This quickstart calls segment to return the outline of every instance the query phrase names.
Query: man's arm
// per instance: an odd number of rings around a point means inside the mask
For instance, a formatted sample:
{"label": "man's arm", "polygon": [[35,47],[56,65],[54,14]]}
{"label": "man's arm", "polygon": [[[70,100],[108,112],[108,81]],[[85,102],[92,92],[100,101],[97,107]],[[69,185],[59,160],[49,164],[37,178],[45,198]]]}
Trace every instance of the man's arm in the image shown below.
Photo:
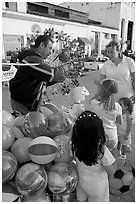
{"label": "man's arm", "polygon": [[[46,64],[42,58],[35,56],[29,56],[27,57],[23,60],[21,61],[24,63],[33,63],[31,62],[40,63],[36,66],[34,66],[30,65],[29,68],[27,66],[26,69],[27,73],[33,76],[38,78],[43,81],[47,82],[52,85],[52,84],[60,82],[63,82],[65,79],[65,74],[64,70],[60,67],[58,67],[54,68],[47,64],[47,62]],[[22,68],[25,69],[25,67]]]}

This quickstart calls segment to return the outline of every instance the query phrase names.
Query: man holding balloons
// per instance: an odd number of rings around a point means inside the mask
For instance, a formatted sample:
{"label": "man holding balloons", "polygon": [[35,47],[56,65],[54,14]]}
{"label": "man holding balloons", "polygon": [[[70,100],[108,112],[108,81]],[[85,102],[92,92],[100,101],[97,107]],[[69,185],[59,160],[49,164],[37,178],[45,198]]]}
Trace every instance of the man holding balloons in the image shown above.
{"label": "man holding balloons", "polygon": [[[13,110],[18,112],[24,115],[31,111],[36,111],[40,105],[43,91],[43,88],[45,88],[45,85],[48,86],[64,81],[66,77],[66,73],[64,69],[60,66],[54,68],[45,62],[45,60],[51,53],[52,48],[53,44],[53,40],[49,36],[43,35],[39,35],[35,41],[35,43],[34,47],[29,49],[22,52],[18,55],[18,59],[21,64],[17,64],[17,68],[18,68],[16,75],[10,80],[9,84],[9,88],[11,96],[11,106]],[[68,58],[64,60],[69,60],[69,58]]]}

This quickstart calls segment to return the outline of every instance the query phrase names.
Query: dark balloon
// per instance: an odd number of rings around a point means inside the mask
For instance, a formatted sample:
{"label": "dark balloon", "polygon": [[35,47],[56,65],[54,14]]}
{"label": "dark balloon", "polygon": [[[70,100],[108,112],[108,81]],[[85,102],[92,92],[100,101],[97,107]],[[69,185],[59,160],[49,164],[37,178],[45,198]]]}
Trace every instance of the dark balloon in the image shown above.
{"label": "dark balloon", "polygon": [[57,194],[63,194],[61,193],[67,194],[73,192],[77,184],[78,178],[76,170],[73,167],[73,166],[68,163],[58,163],[54,165],[53,165],[49,171],[48,174],[48,186],[52,193]]}
{"label": "dark balloon", "polygon": [[47,174],[42,165],[38,165],[34,163],[28,163],[24,165],[17,171],[15,179],[16,185],[19,192],[24,196],[34,196],[39,195],[44,192],[45,189],[47,185]]}
{"label": "dark balloon", "polygon": [[13,178],[16,172],[18,166],[17,161],[14,155],[11,153],[7,151],[4,151],[3,149],[2,154],[2,183],[6,183],[7,182]]}
{"label": "dark balloon", "polygon": [[42,113],[34,111],[35,112],[29,112],[24,118],[22,124],[22,130],[25,135],[29,137],[35,138],[43,134],[46,130],[48,126],[48,121],[47,117],[42,114]]}
{"label": "dark balloon", "polygon": [[19,200],[19,194],[16,189],[17,188],[14,188],[10,183],[6,183],[2,185],[2,202],[15,202]]}
{"label": "dark balloon", "polygon": [[2,149],[4,150],[8,150],[12,145],[15,139],[14,133],[13,132],[11,128],[3,124],[2,127]]}
{"label": "dark balloon", "polygon": [[51,202],[49,194],[45,192],[42,193],[42,194],[35,196],[30,196],[32,197],[28,196],[23,198],[22,202]]}
{"label": "dark balloon", "polygon": [[28,149],[30,142],[34,139],[27,137],[22,137],[24,138],[20,138],[16,140],[13,144],[11,148],[11,152],[16,158],[18,163],[23,163],[31,160],[29,156]]}

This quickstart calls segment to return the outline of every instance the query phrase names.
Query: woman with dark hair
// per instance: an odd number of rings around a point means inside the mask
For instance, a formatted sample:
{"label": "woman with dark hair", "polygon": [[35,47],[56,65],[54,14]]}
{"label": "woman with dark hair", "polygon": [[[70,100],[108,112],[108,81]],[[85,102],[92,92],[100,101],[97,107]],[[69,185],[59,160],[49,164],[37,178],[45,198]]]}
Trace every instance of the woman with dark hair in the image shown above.
{"label": "woman with dark hair", "polygon": [[84,111],[77,119],[74,125],[72,133],[72,152],[75,157],[76,161],[77,169],[79,178],[77,187],[76,188],[76,192],[78,201],[85,202],[85,201],[92,202],[109,202],[109,193],[108,174],[111,175],[115,173],[116,167],[116,161],[108,149],[105,145],[106,139],[102,121],[96,114],[90,111]]}
{"label": "woman with dark hair", "polygon": [[121,45],[119,41],[113,40],[106,45],[106,47],[107,55],[109,59],[109,60],[105,62],[103,66],[100,70],[101,77],[100,78],[100,82],[105,78],[111,78],[115,80],[118,84],[118,92],[115,96],[115,101],[117,101],[118,102],[121,97],[126,97],[130,98],[130,96],[133,100],[134,102],[135,86],[135,65],[134,60],[129,57],[124,56],[121,52]]}

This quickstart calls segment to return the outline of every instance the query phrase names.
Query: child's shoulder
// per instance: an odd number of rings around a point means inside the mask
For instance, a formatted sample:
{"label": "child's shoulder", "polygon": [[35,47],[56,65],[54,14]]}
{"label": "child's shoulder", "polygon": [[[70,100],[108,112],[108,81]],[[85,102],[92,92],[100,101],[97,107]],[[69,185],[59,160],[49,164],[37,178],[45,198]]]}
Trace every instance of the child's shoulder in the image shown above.
{"label": "child's shoulder", "polygon": [[116,110],[122,110],[122,109],[121,105],[117,102],[115,102]]}

